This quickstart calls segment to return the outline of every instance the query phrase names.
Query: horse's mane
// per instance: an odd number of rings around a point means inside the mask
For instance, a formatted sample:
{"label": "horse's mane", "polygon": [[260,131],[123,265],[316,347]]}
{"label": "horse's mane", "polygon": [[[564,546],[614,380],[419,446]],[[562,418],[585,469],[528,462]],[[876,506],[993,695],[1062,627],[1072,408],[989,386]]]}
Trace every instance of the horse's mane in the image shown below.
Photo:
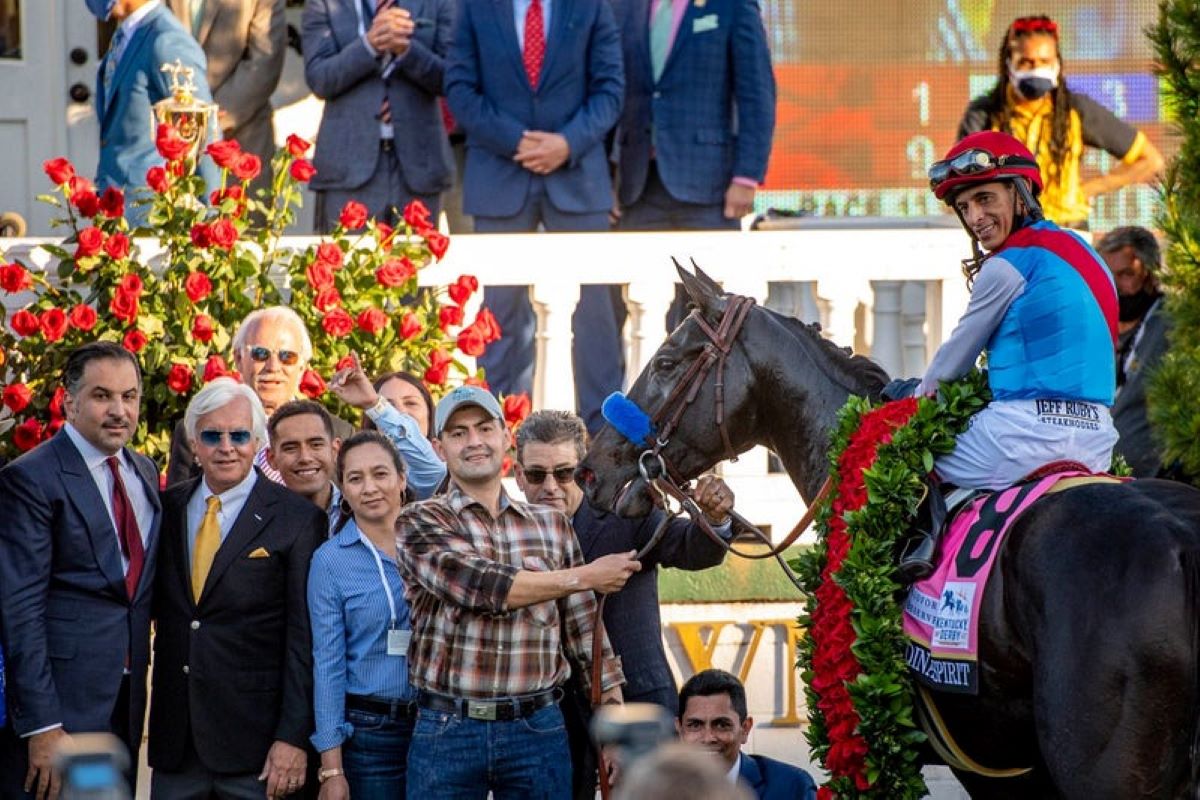
{"label": "horse's mane", "polygon": [[809,342],[813,344],[828,357],[828,362],[843,380],[837,381],[848,388],[858,392],[864,386],[870,397],[877,398],[880,392],[890,379],[885,370],[866,356],[854,354],[851,348],[838,345],[821,334],[822,329],[819,323],[805,323],[799,319],[774,312],[770,312],[778,319],[803,342]]}

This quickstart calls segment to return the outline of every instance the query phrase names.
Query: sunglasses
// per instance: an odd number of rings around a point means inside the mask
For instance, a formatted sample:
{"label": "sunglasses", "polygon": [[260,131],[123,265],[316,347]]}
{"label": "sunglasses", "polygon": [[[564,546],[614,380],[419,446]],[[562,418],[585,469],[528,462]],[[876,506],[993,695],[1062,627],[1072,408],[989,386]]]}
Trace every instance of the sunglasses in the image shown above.
{"label": "sunglasses", "polygon": [[574,482],[575,466],[557,468],[551,471],[534,468],[523,468],[523,473],[530,484],[537,486],[542,485],[545,481],[548,475],[553,475],[555,481],[560,485],[566,486]]}
{"label": "sunglasses", "polygon": [[1005,155],[998,157],[985,150],[973,148],[950,159],[934,162],[928,170],[930,188],[936,190],[941,183],[954,176],[969,176],[984,173],[1005,165],[1023,167],[1037,168],[1036,162],[1020,156]]}
{"label": "sunglasses", "polygon": [[250,357],[256,362],[263,363],[267,362],[273,354],[277,355],[280,363],[286,366],[292,366],[298,363],[300,359],[299,353],[289,350],[282,349],[275,351],[263,346],[254,346],[249,349]]}
{"label": "sunglasses", "polygon": [[198,438],[200,442],[209,447],[219,446],[227,435],[230,442],[235,447],[245,446],[250,443],[253,435],[251,431],[243,429],[224,431],[212,429],[199,431]]}

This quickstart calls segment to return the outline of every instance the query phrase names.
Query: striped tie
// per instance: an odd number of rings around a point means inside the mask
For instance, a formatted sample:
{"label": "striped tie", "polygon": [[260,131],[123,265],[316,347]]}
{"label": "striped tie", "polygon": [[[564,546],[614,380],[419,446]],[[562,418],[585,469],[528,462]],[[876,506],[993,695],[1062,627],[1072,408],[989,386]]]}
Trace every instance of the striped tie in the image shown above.
{"label": "striped tie", "polygon": [[[387,95],[386,82],[384,88],[384,95],[381,102],[379,117],[380,121],[384,124],[391,125],[392,119],[390,108],[390,102]],[[376,17],[384,11],[394,5],[395,0],[376,0],[375,13]]]}

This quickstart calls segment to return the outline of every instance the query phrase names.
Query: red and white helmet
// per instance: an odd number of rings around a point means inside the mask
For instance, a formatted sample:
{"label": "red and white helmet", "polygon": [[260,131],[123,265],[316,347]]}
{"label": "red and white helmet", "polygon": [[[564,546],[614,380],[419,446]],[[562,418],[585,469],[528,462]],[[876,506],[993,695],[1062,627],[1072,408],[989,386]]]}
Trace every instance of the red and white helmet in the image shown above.
{"label": "red and white helmet", "polygon": [[1010,134],[989,130],[970,134],[955,144],[947,153],[945,158],[932,164],[929,169],[930,186],[938,199],[951,203],[958,190],[966,186],[1001,180],[1028,179],[1035,198],[1044,187],[1039,168],[1033,155],[1024,144]]}

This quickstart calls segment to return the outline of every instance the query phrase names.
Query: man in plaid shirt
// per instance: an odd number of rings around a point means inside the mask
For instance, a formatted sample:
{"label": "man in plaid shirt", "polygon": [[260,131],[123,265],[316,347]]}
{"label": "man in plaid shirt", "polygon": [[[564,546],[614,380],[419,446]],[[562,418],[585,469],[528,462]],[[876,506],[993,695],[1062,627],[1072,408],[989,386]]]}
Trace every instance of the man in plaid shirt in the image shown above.
{"label": "man in plaid shirt", "polygon": [[[572,771],[565,728],[557,703],[561,685],[573,667],[589,682],[596,603],[593,592],[617,592],[640,566],[634,551],[612,554],[585,564],[567,517],[553,508],[526,504],[509,498],[501,486],[501,466],[507,442],[500,406],[490,392],[466,385],[449,393],[436,408],[434,446],[446,462],[451,481],[447,493],[407,508],[397,522],[398,555],[412,617],[413,641],[396,644],[409,649],[410,679],[418,689],[418,713],[408,764],[410,797],[485,798],[488,792],[530,791],[530,797],[568,797]],[[601,677],[604,701],[620,701],[624,675],[604,636]]]}

